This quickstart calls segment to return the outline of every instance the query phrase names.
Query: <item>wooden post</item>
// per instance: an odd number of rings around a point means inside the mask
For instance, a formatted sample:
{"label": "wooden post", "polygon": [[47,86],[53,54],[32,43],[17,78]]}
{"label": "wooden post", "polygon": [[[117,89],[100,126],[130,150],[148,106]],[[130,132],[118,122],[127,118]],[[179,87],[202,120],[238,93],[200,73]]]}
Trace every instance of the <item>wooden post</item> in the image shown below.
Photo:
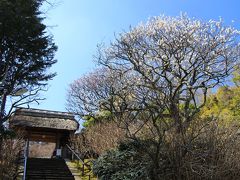
{"label": "wooden post", "polygon": [[82,174],[84,177],[84,160],[83,158],[82,170]]}
{"label": "wooden post", "polygon": [[26,170],[27,166],[27,161],[29,154],[29,137],[27,137],[27,139],[25,143],[24,156],[24,171],[23,180],[26,180],[26,174],[27,168]]}
{"label": "wooden post", "polygon": [[74,159],[74,155],[75,154],[71,153],[72,162]]}
{"label": "wooden post", "polygon": [[29,138],[27,138],[27,140],[26,145],[27,143],[26,148],[26,156],[28,159],[29,155]]}
{"label": "wooden post", "polygon": [[56,149],[59,149],[60,147],[60,138],[59,133],[56,133]]}

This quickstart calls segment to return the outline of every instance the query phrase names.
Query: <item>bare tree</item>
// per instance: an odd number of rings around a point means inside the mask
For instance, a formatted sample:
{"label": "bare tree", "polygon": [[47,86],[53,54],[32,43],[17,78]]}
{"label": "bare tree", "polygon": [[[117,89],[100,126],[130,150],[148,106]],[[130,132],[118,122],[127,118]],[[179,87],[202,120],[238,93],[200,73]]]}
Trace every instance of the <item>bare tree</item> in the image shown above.
{"label": "bare tree", "polygon": [[97,118],[98,115],[102,112],[107,109],[108,104],[106,103],[108,99],[109,100],[111,92],[111,87],[113,83],[114,79],[110,76],[110,72],[105,68],[101,68],[103,69],[98,69],[86,75],[75,81],[71,84],[70,85],[67,96],[67,103],[66,105],[68,110],[75,113],[76,114],[81,118],[87,118],[85,117],[93,118]]}
{"label": "bare tree", "polygon": [[23,136],[24,138],[24,133],[22,132],[17,132],[15,137],[9,137],[5,138],[2,140],[0,158],[0,178],[3,179],[16,179],[17,175],[18,175],[22,159],[22,150],[24,147],[24,141]]}

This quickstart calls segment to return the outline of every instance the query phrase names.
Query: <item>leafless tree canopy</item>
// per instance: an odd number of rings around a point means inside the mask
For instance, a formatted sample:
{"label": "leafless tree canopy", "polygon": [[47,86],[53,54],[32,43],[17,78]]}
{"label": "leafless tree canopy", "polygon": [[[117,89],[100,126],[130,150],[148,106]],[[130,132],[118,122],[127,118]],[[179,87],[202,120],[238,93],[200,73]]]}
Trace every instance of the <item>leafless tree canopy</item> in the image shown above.
{"label": "leafless tree canopy", "polygon": [[112,80],[108,75],[108,71],[106,68],[102,68],[95,71],[84,76],[70,84],[70,87],[68,91],[67,98],[67,108],[68,110],[77,114],[81,117],[83,117],[87,115],[92,116],[97,115],[95,114],[99,112],[101,104],[104,104],[104,101],[108,100],[111,89]]}

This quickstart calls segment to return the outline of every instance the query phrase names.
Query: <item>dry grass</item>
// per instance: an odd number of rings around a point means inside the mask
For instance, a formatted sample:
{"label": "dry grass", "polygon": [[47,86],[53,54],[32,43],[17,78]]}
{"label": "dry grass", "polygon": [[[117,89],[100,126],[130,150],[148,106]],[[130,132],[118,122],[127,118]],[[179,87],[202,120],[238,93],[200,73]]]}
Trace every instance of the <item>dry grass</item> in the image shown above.
{"label": "dry grass", "polygon": [[78,134],[71,138],[72,148],[73,146],[75,150],[76,148],[78,152],[84,152],[90,156],[91,158],[91,155],[99,155],[110,149],[113,149],[117,147],[119,141],[122,141],[124,138],[124,130],[118,127],[116,123],[114,122],[106,122],[104,123],[98,123],[90,127],[82,132],[82,133]]}
{"label": "dry grass", "polygon": [[159,163],[163,163],[156,171],[157,176],[162,179],[182,179],[191,180],[206,179],[223,180],[240,179],[240,143],[239,126],[233,125],[229,126],[219,125],[222,123],[215,121],[208,123],[196,123],[190,127],[184,135],[181,135],[175,132],[169,132],[166,136],[165,140],[162,144],[161,150],[159,151],[160,157]]}

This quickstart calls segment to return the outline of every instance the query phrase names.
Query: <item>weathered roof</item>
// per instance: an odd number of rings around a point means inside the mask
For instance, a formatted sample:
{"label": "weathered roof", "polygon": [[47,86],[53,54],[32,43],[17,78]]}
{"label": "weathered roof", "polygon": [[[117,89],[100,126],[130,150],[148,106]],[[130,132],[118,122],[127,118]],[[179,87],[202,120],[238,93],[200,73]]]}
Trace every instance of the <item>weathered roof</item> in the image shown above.
{"label": "weathered roof", "polygon": [[15,111],[9,122],[11,128],[12,127],[23,127],[42,128],[59,129],[64,130],[75,131],[78,129],[79,125],[77,121],[75,119],[73,114],[68,112],[51,111],[47,110],[24,108],[20,108]]}

